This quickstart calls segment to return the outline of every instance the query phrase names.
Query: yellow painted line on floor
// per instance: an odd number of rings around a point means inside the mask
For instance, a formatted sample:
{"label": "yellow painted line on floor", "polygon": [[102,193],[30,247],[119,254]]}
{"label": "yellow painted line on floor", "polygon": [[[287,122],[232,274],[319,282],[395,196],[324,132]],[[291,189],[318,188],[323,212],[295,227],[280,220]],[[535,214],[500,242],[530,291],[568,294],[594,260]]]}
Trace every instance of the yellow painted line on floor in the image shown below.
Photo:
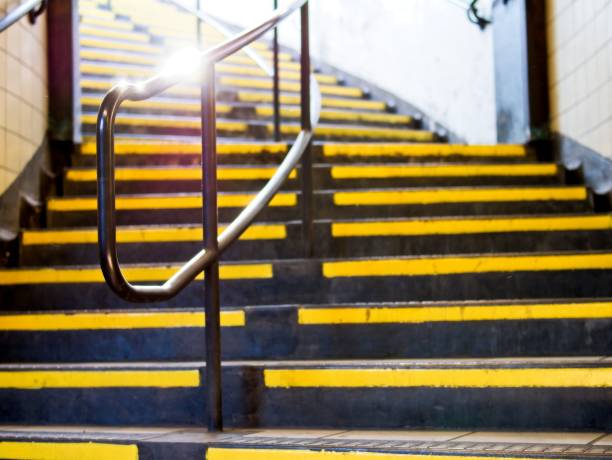
{"label": "yellow painted line on floor", "polygon": [[450,388],[608,388],[612,386],[612,368],[557,368],[469,369],[392,369],[388,368],[378,369],[337,369],[264,369],[265,384],[269,388],[306,388],[310,387],[321,388],[396,388],[419,387]]}
{"label": "yellow painted line on floor", "polygon": [[553,304],[489,305],[470,305],[435,307],[426,306],[422,307],[390,308],[385,307],[333,308],[298,308],[298,323],[304,325],[345,324],[416,324],[434,322],[453,322],[515,320],[574,319],[589,319],[612,318],[612,302],[598,302],[596,303]]}
{"label": "yellow painted line on floor", "polygon": [[515,188],[511,187],[501,188],[458,188],[450,187],[446,188],[423,190],[415,189],[386,191],[338,192],[334,193],[334,204],[338,206],[371,205],[420,205],[442,203],[471,203],[480,202],[484,203],[499,202],[557,201],[582,201],[587,199],[587,190],[583,187],[533,187]]}
{"label": "yellow painted line on floor", "polygon": [[400,156],[450,156],[457,155],[461,156],[484,157],[492,156],[499,157],[524,157],[527,152],[525,146],[519,145],[464,145],[442,144],[422,144],[418,145],[410,144],[379,144],[365,143],[335,144],[329,144],[323,145],[323,154],[326,156],[336,156],[340,155],[355,156],[391,155]]}
{"label": "yellow painted line on floor", "polygon": [[93,17],[101,19],[111,20],[115,20],[115,13],[112,11],[95,8],[79,8],[79,15],[83,17]]}
{"label": "yellow painted line on floor", "polygon": [[129,444],[113,444],[101,442],[51,442],[29,441],[0,441],[0,458],[16,460],[133,460],[139,460],[138,446]]}
{"label": "yellow painted line on floor", "polygon": [[337,237],[384,236],[411,236],[498,233],[525,232],[579,231],[598,230],[612,230],[612,215],[590,215],[588,216],[551,216],[539,217],[456,219],[418,219],[402,221],[343,222],[339,223],[332,223],[332,236]]}
{"label": "yellow painted line on floor", "polygon": [[[28,269],[0,270],[0,285],[43,284],[84,283],[103,283],[104,279],[101,270],[97,268],[56,268],[42,268],[40,269]],[[220,265],[220,277],[225,280],[238,279],[271,279],[273,275],[271,264],[251,264],[247,265]],[[126,278],[133,282],[154,282],[167,280],[179,270],[179,266],[145,266],[139,267],[127,266],[122,271]],[[203,275],[198,275],[198,280],[203,279]]]}
{"label": "yellow painted line on floor", "polygon": [[[115,170],[115,180],[123,182],[134,181],[156,181],[179,180],[191,181],[196,180],[201,180],[202,173],[201,168],[185,168],[119,168]],[[222,167],[217,169],[217,180],[261,180],[270,179],[276,171],[276,168],[249,167],[226,168]],[[97,180],[97,171],[94,169],[69,169],[66,174],[66,180],[73,182],[92,182]],[[294,169],[289,175],[289,179],[294,179],[298,176]]]}
{"label": "yellow painted line on floor", "polygon": [[86,26],[87,25],[81,25],[78,30],[82,35],[86,35],[95,37],[112,39],[117,40],[139,42],[145,43],[150,41],[150,37],[146,34],[135,32],[127,32],[108,29],[104,29]]}
{"label": "yellow painted line on floor", "polygon": [[[118,196],[115,201],[117,210],[133,210],[194,209],[203,207],[202,197],[197,195],[186,195],[174,196],[170,195],[150,196]],[[47,207],[48,211],[61,212],[93,211],[97,210],[97,200],[93,198],[52,198],[48,200]],[[250,194],[226,194],[218,196],[218,207],[243,207],[249,204],[256,195]],[[277,193],[267,206],[276,207],[292,207],[297,205],[297,197],[295,193]]]}
{"label": "yellow painted line on floor", "polygon": [[[220,77],[220,84],[222,85],[236,87],[241,87],[263,89],[272,89],[272,81],[268,79],[252,79],[228,77]],[[359,98],[363,96],[363,92],[360,88],[352,87],[328,85],[320,85],[319,87],[321,94],[339,96]],[[300,84],[291,82],[281,81],[280,86],[281,91],[296,92],[300,92]]]}
{"label": "yellow painted line on floor", "polygon": [[514,177],[525,176],[554,176],[559,172],[556,164],[518,164],[484,165],[411,165],[400,164],[392,166],[365,165],[359,166],[332,166],[330,175],[335,179],[380,178],[398,178],[407,177],[411,178],[426,177],[485,177],[490,176],[501,177],[510,176]]}
{"label": "yellow painted line on floor", "polygon": [[[268,77],[268,74],[264,70],[259,67],[251,65],[246,66],[244,65],[234,65],[222,63],[216,65],[216,70],[221,73],[258,77]],[[338,78],[332,75],[322,74],[315,74],[316,81],[321,84],[336,85],[338,84]],[[281,79],[292,80],[300,80],[301,76],[300,72],[285,70],[281,69],[280,74],[279,73]]]}
{"label": "yellow painted line on floor", "polygon": [[138,54],[126,54],[108,51],[89,49],[80,49],[80,55],[81,59],[97,60],[124,63],[135,64],[154,65],[158,63],[158,59],[154,57]]}
{"label": "yellow painted line on floor", "polygon": [[607,270],[612,269],[612,253],[592,254],[547,255],[532,254],[528,255],[455,257],[429,257],[406,259],[388,259],[358,260],[338,262],[323,262],[323,275],[327,278],[346,277],[407,276],[431,276],[474,273],[524,272],[532,272],[588,270]]}
{"label": "yellow painted line on floor", "polygon": [[[158,110],[179,111],[200,112],[200,103],[184,101],[144,100],[146,101],[124,101],[121,105],[122,108],[126,108],[146,110]],[[99,107],[102,101],[102,98],[93,96],[83,96],[81,99],[81,104]],[[231,112],[232,106],[226,104],[218,103],[216,106],[216,114],[227,114]]]}
{"label": "yellow painted line on floor", "polygon": [[[196,129],[201,127],[201,120],[188,118],[172,118],[118,115],[116,119],[116,125],[145,127],[162,128],[187,128]],[[221,131],[246,132],[248,128],[248,124],[244,122],[221,120],[217,120],[216,125],[217,129]],[[83,124],[95,124],[97,121],[97,115],[91,114],[85,114],[80,117]]]}
{"label": "yellow painted line on floor", "polygon": [[[108,312],[104,313],[59,313],[0,315],[0,331],[56,331],[79,330],[122,330],[160,328],[200,328],[205,327],[205,317],[203,312]],[[243,327],[246,323],[246,316],[243,310],[221,311],[221,327]]]}
{"label": "yellow painted line on floor", "polygon": [[[145,141],[123,141],[116,139],[115,150],[115,155],[125,155],[129,154],[142,155],[197,154],[201,154],[202,147],[200,143],[157,142]],[[262,154],[266,153],[271,154],[285,154],[287,151],[287,144],[281,143],[221,143],[217,144],[217,153],[220,155],[241,155]],[[84,139],[81,149],[81,153],[85,155],[96,155],[96,145],[95,140]]]}
{"label": "yellow painted line on floor", "polygon": [[[334,110],[324,110],[321,111],[320,116],[322,120],[337,121],[369,122],[374,123],[403,124],[409,124],[413,119],[407,115],[402,115],[382,113],[361,112]],[[300,118],[300,109],[297,107],[281,107],[281,116],[285,118]],[[273,116],[273,107],[269,106],[256,106],[256,115],[263,117],[269,117]]]}
{"label": "yellow painted line on floor", "polygon": [[[370,110],[385,110],[386,106],[385,102],[360,99],[343,99],[322,97],[322,107],[344,108]],[[238,91],[238,100],[241,102],[271,102],[273,97],[272,94],[265,92],[260,92]],[[300,96],[282,94],[280,97],[281,104],[292,105],[300,105]]]}
{"label": "yellow painted line on floor", "polygon": [[[117,231],[117,243],[148,243],[171,242],[184,242],[203,241],[203,232],[201,226],[187,227],[119,227]],[[97,230],[67,229],[69,230],[24,230],[22,234],[22,242],[23,246],[44,245],[75,244],[97,244]],[[282,224],[253,224],[240,236],[240,240],[278,240],[287,238],[286,226]],[[219,232],[225,231],[225,226],[219,226]]]}
{"label": "yellow painted line on floor", "polygon": [[159,55],[160,51],[159,49],[153,46],[142,43],[138,43],[118,41],[108,40],[91,37],[80,37],[79,40],[81,47],[86,47],[107,49],[123,51],[131,51],[155,55]]}
{"label": "yellow painted line on floor", "polygon": [[588,216],[549,216],[537,217],[458,219],[418,219],[402,221],[343,222],[339,223],[332,223],[332,236],[337,237],[384,236],[413,236],[436,235],[474,234],[495,233],[532,232],[575,231],[602,230],[612,230],[612,215],[590,215]]}
{"label": "yellow painted line on floor", "polygon": [[134,29],[134,25],[128,22],[117,20],[112,20],[110,21],[107,19],[96,17],[88,17],[86,16],[81,19],[80,23],[84,25],[91,26],[96,26],[105,27],[118,30],[129,31]]}
{"label": "yellow painted line on floor", "polygon": [[79,67],[82,74],[88,74],[110,76],[118,76],[135,77],[146,78],[151,77],[154,73],[154,69],[142,68],[131,66],[121,66],[119,67],[105,64],[93,63],[81,63]]}
{"label": "yellow painted line on floor", "polygon": [[7,389],[26,389],[30,390],[52,388],[129,388],[140,387],[163,388],[196,387],[200,385],[199,370],[111,370],[102,368],[98,370],[58,370],[0,371],[0,388]]}
{"label": "yellow painted line on floor", "polygon": [[[341,125],[334,126],[318,125],[315,129],[315,135],[320,136],[373,138],[380,139],[390,139],[407,140],[419,142],[432,142],[435,138],[435,133],[423,130],[383,128],[374,127]],[[298,134],[302,128],[298,125],[283,124],[280,131],[284,134]],[[267,125],[268,132],[273,133],[273,124]]]}
{"label": "yellow painted line on floor", "polygon": [[[418,454],[393,453],[360,451],[347,451],[345,447],[343,451],[319,450],[287,449],[235,448],[225,448],[211,447],[207,449],[206,460],[348,460],[444,460],[482,460],[489,459],[493,457],[482,455],[462,455]],[[503,460],[525,460],[525,457],[496,456],[492,458]],[[543,460],[536,457],[529,457],[535,460]]]}

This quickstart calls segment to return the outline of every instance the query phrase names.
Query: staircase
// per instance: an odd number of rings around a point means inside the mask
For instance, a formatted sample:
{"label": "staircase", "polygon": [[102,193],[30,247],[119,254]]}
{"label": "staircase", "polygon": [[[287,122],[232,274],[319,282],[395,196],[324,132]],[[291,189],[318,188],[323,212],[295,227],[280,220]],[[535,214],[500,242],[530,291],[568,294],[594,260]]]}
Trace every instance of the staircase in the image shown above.
{"label": "staircase", "polygon": [[[168,51],[193,40],[193,18],[160,0],[145,23],[135,1],[81,0],[80,75],[83,143],[65,171],[60,194],[47,198],[44,229],[23,228],[20,238],[19,267],[0,270],[0,423],[0,458],[205,458],[216,460],[334,459],[347,456],[381,460],[421,456],[588,457],[609,455],[604,432],[612,427],[610,337],[612,310],[612,218],[606,199],[585,188],[579,171],[566,171],[545,147],[514,145],[450,145],[408,115],[391,113],[388,106],[337,75],[317,72],[324,104],[314,146],[315,258],[302,258],[298,170],[258,220],[224,256],[221,271],[224,418],[228,433],[215,435],[197,431],[206,422],[203,293],[201,280],[170,301],[136,306],[117,298],[108,288],[99,269],[96,224],[95,122],[102,96],[118,79],[143,79],[155,74]],[[199,89],[187,83],[154,100],[126,103],[118,121],[116,170],[119,254],[129,281],[160,283],[202,247]],[[243,52],[218,65],[219,219],[229,223],[270,178],[299,129],[299,64],[290,53],[281,53],[283,142],[272,142],[271,83]],[[469,434],[477,430],[585,432],[531,441],[528,434],[491,438]],[[201,32],[209,44],[223,41],[223,36],[207,25]],[[266,59],[271,53],[263,40],[254,47]],[[172,30],[156,19],[161,16],[180,26]],[[363,432],[371,430],[438,430]]]}

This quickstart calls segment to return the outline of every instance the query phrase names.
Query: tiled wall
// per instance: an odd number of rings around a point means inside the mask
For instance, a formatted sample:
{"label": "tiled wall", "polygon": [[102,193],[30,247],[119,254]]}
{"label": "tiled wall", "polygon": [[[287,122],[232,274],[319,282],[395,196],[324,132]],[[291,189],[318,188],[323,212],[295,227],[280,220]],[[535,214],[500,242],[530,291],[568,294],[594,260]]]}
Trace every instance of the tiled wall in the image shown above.
{"label": "tiled wall", "polygon": [[[47,77],[46,38],[45,15],[39,17],[34,26],[30,25],[26,17],[0,34],[0,194],[10,185],[32,156],[43,140],[47,124]],[[0,13],[2,17],[18,3],[14,1],[0,0]]]}
{"label": "tiled wall", "polygon": [[560,133],[607,157],[612,158],[612,0],[548,0],[548,30],[552,128],[556,132]]}

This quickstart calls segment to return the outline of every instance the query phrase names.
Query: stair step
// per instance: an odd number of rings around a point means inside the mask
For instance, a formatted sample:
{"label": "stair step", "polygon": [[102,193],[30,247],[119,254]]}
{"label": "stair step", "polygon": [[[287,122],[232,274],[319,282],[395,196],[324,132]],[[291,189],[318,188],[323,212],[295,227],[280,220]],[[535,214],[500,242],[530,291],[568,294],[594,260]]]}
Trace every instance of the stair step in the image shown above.
{"label": "stair step", "polygon": [[[405,187],[414,187],[484,185],[552,185],[560,183],[560,168],[554,164],[456,164],[396,165],[383,164],[345,165],[315,164],[313,168],[314,189],[374,188],[383,186],[388,188]],[[185,167],[120,167],[115,170],[116,191],[121,194],[195,192],[201,191],[201,166]],[[219,166],[217,175],[220,191],[240,191],[261,189],[277,170],[275,166],[247,165],[245,166]],[[96,193],[97,173],[95,169],[71,168],[64,173],[63,193],[68,196],[77,195],[90,195]],[[295,189],[299,187],[297,169],[291,175],[285,185],[286,189]]]}
{"label": "stair step", "polygon": [[449,460],[465,458],[485,460],[491,458],[509,459],[528,458],[537,460],[548,458],[606,458],[610,456],[610,436],[603,432],[492,432],[388,430],[373,431],[333,429],[270,429],[232,430],[210,435],[203,429],[194,428],[160,427],[156,428],[124,427],[0,426],[0,439],[6,440],[0,446],[0,455],[12,455],[16,458],[30,458],[36,455],[46,458],[111,458],[119,460],[136,460],[140,459],[163,460],[168,458],[222,460],[248,459],[259,460],[340,460],[348,457],[363,460],[426,460],[430,458]]}
{"label": "stair step", "polygon": [[[417,216],[453,216],[479,214],[504,214],[568,212],[584,212],[590,209],[587,190],[583,187],[546,187],[449,187],[437,189],[407,189],[320,191],[314,192],[314,200],[317,217],[322,219],[335,218],[339,219],[400,217],[408,215]],[[189,194],[173,194],[121,195],[116,198],[117,221],[119,225],[145,225],[158,224],[197,223],[201,221],[202,193]],[[92,197],[66,197],[62,198],[50,198],[47,202],[46,224],[51,227],[82,226],[95,225],[97,216],[97,199]],[[299,192],[278,192],[259,216],[260,221],[297,220],[300,206]],[[230,222],[255,197],[255,193],[239,192],[220,192],[218,196],[220,220]]]}
{"label": "stair step", "polygon": [[[612,250],[612,228],[610,215],[570,215],[510,216],[493,216],[489,218],[438,218],[393,220],[315,221],[314,226],[316,245],[313,256],[327,258],[415,255],[467,254],[542,251],[593,250]],[[121,260],[127,263],[159,263],[186,260],[202,248],[202,225],[184,225],[180,226],[159,226],[119,227],[117,235]],[[22,233],[20,249],[20,266],[82,265],[98,263],[97,229],[88,228],[82,229],[26,230]],[[294,243],[301,238],[301,222],[286,222],[256,224],[249,228],[238,241],[223,254],[223,260],[285,259],[300,258],[302,246]],[[226,227],[222,223],[220,232]]]}
{"label": "stair step", "polygon": [[[293,426],[308,428],[417,428],[436,426],[445,429],[565,429],[600,430],[609,427],[610,400],[608,396],[612,382],[612,366],[605,357],[578,358],[351,361],[272,361],[228,362],[223,365],[224,399],[227,427],[249,428]],[[3,420],[7,423],[34,424],[44,410],[47,424],[152,425],[201,425],[205,417],[205,368],[200,362],[168,363],[24,365],[0,366],[0,401],[3,407],[10,408]]]}
{"label": "stair step", "polygon": [[[368,259],[243,261],[221,264],[221,305],[228,306],[339,302],[397,302],[447,300],[545,298],[579,298],[612,296],[612,255],[609,251],[594,252],[536,253],[373,258]],[[4,310],[40,309],[129,308],[129,303],[117,299],[105,284],[99,267],[58,267],[54,268],[0,270],[0,282],[3,291],[0,306]],[[135,282],[158,283],[167,279],[179,268],[174,265],[126,265],[124,271],[128,280]],[[191,308],[202,303],[202,281],[193,283],[172,301],[159,302],[159,306]]]}
{"label": "stair step", "polygon": [[[123,62],[110,62],[100,59],[104,55],[100,53],[81,52],[80,70],[82,75],[124,77],[149,78],[158,73],[154,62],[137,63],[132,61],[123,60]],[[253,62],[247,65],[239,63],[232,63],[225,60],[215,65],[216,75],[233,75],[232,80],[238,76],[251,77],[258,77],[262,79],[246,79],[238,78],[237,82],[244,86],[269,89],[265,82],[271,81],[267,72]],[[281,90],[286,91],[296,91],[295,87],[297,83],[299,89],[299,82],[301,75],[299,71],[282,69],[279,71]],[[319,73],[314,75],[318,83],[324,85],[339,86],[339,79],[333,75]],[[345,91],[340,91],[341,95],[349,94],[353,96],[362,97],[361,91],[356,88],[351,89],[344,87]],[[87,55],[92,55],[99,60],[91,61],[87,59]],[[223,76],[220,83],[232,86],[232,84],[223,83]],[[112,54],[111,58],[117,60]],[[119,55],[120,61],[123,56]]]}
{"label": "stair step", "polygon": [[[608,354],[610,347],[609,328],[612,323],[612,301],[608,299],[567,300],[544,299],[540,300],[473,302],[399,303],[261,306],[224,309],[221,314],[223,359],[230,360],[394,359],[421,358],[476,358],[548,356],[581,356]],[[71,362],[184,361],[198,360],[205,356],[203,307],[186,309],[151,308],[134,310],[88,310],[0,313],[0,342],[4,363]]]}
{"label": "stair step", "polygon": [[[422,163],[435,161],[447,163],[522,163],[535,160],[534,155],[523,146],[474,146],[422,143],[331,143],[314,143],[313,154],[313,161],[321,163],[349,164],[362,163],[392,163],[390,165],[410,163]],[[150,135],[144,138],[136,136],[118,136],[115,140],[115,150],[117,165],[147,166],[160,165],[199,165],[201,160],[201,142],[192,137]],[[226,138],[218,138],[217,151],[220,164],[236,164],[279,163],[288,149],[288,144],[282,143],[241,140]],[[79,166],[95,166],[96,140],[90,136],[84,136],[80,154],[73,157],[73,164]]]}
{"label": "stair step", "polygon": [[[323,109],[320,114],[320,120],[337,123],[353,123],[390,126],[411,126],[415,123],[410,115],[402,115],[383,112],[379,113],[349,109]],[[201,102],[195,99],[191,100],[176,98],[169,98],[165,97],[141,101],[126,101],[122,103],[122,113],[139,113],[173,115],[200,115]],[[240,103],[233,102],[216,104],[217,115],[223,115],[227,117],[243,119],[264,118],[272,118],[274,109],[271,105]],[[81,97],[81,103],[85,112],[98,109],[102,101],[102,94],[87,94]],[[286,106],[281,106],[281,119],[300,119],[300,106]]]}

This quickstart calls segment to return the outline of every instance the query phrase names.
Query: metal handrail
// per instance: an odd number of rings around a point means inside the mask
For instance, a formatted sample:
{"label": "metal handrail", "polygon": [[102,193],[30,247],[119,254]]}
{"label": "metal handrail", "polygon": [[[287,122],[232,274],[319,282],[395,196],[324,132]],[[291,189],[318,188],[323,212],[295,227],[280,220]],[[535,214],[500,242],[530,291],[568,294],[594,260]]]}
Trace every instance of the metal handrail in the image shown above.
{"label": "metal handrail", "polygon": [[[200,9],[193,8],[185,4],[179,0],[165,0],[199,19],[201,22],[209,24],[227,38],[235,36],[235,32],[232,31],[213,16]],[[272,77],[274,73],[273,68],[266,63],[264,59],[262,59],[260,55],[249,46],[245,46],[243,50],[266,74],[268,76]]]}
{"label": "metal handrail", "polygon": [[[263,71],[268,76],[273,78],[273,85],[272,89],[273,95],[273,117],[274,137],[275,141],[281,141],[281,130],[280,125],[281,121],[280,100],[279,96],[280,90],[279,55],[279,50],[278,29],[274,28],[272,43],[273,47],[273,61],[271,66],[262,58],[258,52],[247,46],[243,50]],[[209,24],[227,38],[234,36],[234,33],[218,19],[202,10],[199,1],[197,8],[193,8],[185,4],[180,0],[165,0],[171,4],[194,16],[198,19],[198,40],[200,36],[200,24],[203,23]],[[311,85],[315,85],[318,92],[318,83],[315,78],[311,78]],[[275,11],[278,7],[278,0],[273,0],[273,4]]]}
{"label": "metal handrail", "polygon": [[27,15],[31,24],[35,24],[36,18],[42,14],[46,8],[47,0],[27,0],[8,13],[5,17],[0,20],[0,33],[4,31]]}
{"label": "metal handrail", "polygon": [[[268,19],[207,51],[198,53],[203,73],[201,94],[202,124],[202,176],[204,248],[178,270],[171,278],[161,285],[132,285],[124,276],[118,259],[116,230],[114,124],[117,113],[123,102],[146,100],[187,79],[186,75],[164,72],[139,84],[118,84],[105,95],[99,110],[96,129],[98,188],[98,242],[101,268],[106,282],[117,295],[126,300],[134,302],[162,301],[174,297],[203,271],[205,286],[206,354],[209,420],[208,427],[211,432],[223,429],[221,418],[219,268],[219,257],[252,223],[257,215],[265,208],[300,161],[302,220],[302,233],[305,256],[312,254],[313,206],[311,142],[313,137],[313,128],[318,123],[322,98],[318,92],[311,98],[311,80],[315,86],[317,81],[310,75],[308,0],[296,0],[289,6],[275,10]],[[301,131],[284,159],[268,182],[225,230],[218,237],[215,83],[215,64],[246,46],[272,29],[298,9],[301,13]]]}

